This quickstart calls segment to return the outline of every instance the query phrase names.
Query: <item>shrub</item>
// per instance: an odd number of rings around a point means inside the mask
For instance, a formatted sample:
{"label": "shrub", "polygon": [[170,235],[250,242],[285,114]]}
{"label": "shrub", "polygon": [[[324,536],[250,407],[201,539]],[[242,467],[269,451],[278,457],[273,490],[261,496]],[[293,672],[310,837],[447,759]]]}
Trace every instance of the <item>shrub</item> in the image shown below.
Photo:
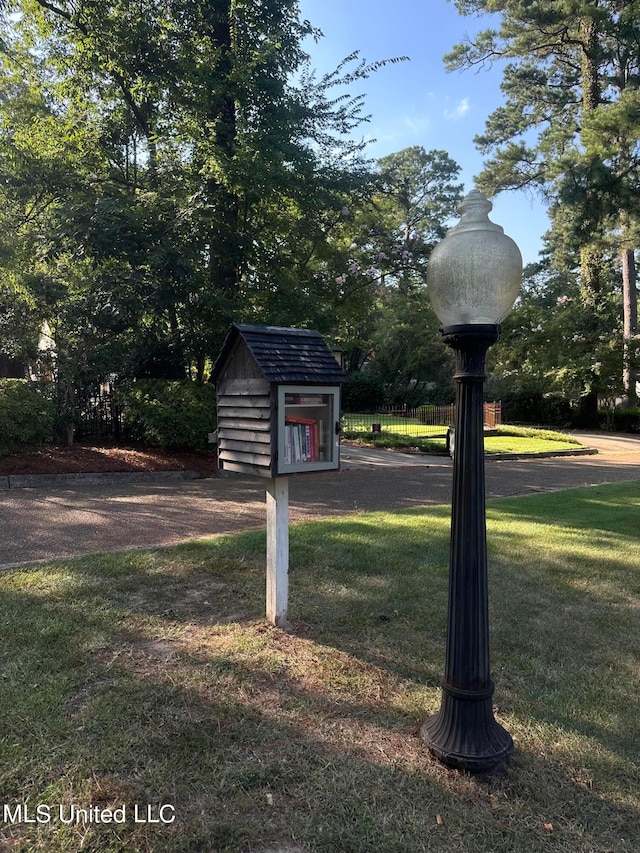
{"label": "shrub", "polygon": [[601,409],[599,413],[600,419],[600,426],[604,429],[610,429],[618,432],[635,433],[640,433],[640,409],[636,408],[623,408],[617,407],[612,410]]}
{"label": "shrub", "polygon": [[205,449],[208,444],[208,433],[216,429],[216,393],[213,385],[202,385],[187,381],[149,380],[138,381],[119,390],[119,400],[123,408],[123,415],[134,439],[151,446],[156,446],[166,449]]}
{"label": "shrub", "polygon": [[342,407],[344,411],[349,412],[376,411],[384,405],[385,393],[383,383],[378,379],[370,374],[359,372],[349,374],[348,381],[343,388],[342,397]]}
{"label": "shrub", "polygon": [[424,453],[440,455],[446,453],[445,439],[433,439],[389,433],[381,435],[364,434],[356,431],[346,431],[341,434],[343,438],[360,445],[378,447],[386,449],[417,449]]}
{"label": "shrub", "polygon": [[554,396],[545,396],[539,392],[520,391],[502,394],[502,418],[504,423],[524,423],[563,427],[569,427],[574,425],[574,414],[569,401],[563,398]]}
{"label": "shrub", "polygon": [[37,389],[26,380],[14,379],[0,379],[0,455],[5,455],[11,452],[36,446],[52,439],[53,435],[54,409],[52,402],[40,394]]}
{"label": "shrub", "polygon": [[[427,393],[423,393],[421,402],[428,406],[445,406],[455,403],[456,391],[453,382],[444,385],[429,389]],[[492,399],[500,399],[499,397]]]}
{"label": "shrub", "polygon": [[385,388],[384,403],[391,408],[401,408],[405,406],[412,409],[424,403],[426,398],[432,396],[433,390],[425,390],[423,383],[417,384],[407,384],[405,381],[400,383],[387,385]]}

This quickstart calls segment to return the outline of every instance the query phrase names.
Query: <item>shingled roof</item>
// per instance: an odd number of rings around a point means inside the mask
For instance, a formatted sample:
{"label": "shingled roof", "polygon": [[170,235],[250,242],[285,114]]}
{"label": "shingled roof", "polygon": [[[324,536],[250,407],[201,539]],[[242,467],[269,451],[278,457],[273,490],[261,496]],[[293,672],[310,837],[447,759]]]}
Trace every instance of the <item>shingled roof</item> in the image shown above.
{"label": "shingled roof", "polygon": [[267,381],[271,383],[291,383],[340,384],[347,381],[347,376],[319,333],[311,330],[270,326],[247,325],[234,323],[228,333],[219,355],[213,367],[211,379],[214,383],[222,370],[238,338],[242,339],[248,348]]}

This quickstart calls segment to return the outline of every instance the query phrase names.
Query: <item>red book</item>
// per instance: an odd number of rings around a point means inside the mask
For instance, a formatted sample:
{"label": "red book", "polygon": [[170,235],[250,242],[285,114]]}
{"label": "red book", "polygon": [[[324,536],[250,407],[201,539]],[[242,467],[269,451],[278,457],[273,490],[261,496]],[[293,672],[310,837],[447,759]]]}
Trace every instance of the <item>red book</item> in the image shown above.
{"label": "red book", "polygon": [[317,461],[318,442],[317,440],[318,428],[318,423],[316,419],[302,418],[295,416],[285,416],[285,426],[291,426],[298,425],[300,428],[300,435],[303,457],[302,461]]}

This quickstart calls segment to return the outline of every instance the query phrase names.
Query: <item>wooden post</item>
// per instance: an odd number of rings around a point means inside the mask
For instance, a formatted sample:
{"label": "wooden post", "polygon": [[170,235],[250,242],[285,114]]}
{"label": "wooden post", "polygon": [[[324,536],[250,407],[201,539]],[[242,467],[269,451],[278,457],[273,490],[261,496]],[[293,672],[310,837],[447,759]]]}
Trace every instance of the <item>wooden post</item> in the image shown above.
{"label": "wooden post", "polygon": [[266,492],[267,512],[267,561],[266,584],[266,614],[268,621],[280,628],[285,628],[287,624],[289,543],[288,519],[288,477],[277,477],[269,479]]}

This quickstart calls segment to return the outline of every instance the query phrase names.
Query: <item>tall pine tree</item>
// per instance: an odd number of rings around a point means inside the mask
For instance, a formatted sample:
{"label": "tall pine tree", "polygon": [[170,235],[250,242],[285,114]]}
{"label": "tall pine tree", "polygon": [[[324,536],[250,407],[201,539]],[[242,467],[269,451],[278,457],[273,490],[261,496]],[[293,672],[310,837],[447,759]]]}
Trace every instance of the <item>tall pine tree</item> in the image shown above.
{"label": "tall pine tree", "polygon": [[[635,394],[635,382],[631,377],[632,338],[638,332],[633,250],[636,244],[637,216],[632,199],[638,188],[637,104],[640,69],[640,4],[635,0],[559,0],[553,3],[509,0],[453,0],[462,14],[499,13],[499,28],[484,30],[476,39],[457,46],[446,59],[450,68],[467,68],[497,61],[504,62],[502,86],[507,102],[489,117],[485,133],[476,140],[482,152],[489,156],[478,182],[489,192],[525,187],[540,190],[549,201],[552,218],[552,244],[556,249],[556,262],[564,262],[579,253],[581,290],[585,309],[593,314],[592,335],[601,334],[597,318],[611,278],[606,259],[613,244],[619,256],[624,280],[625,390],[631,399]],[[592,389],[589,399],[595,404],[597,377],[585,377],[585,389]]]}

